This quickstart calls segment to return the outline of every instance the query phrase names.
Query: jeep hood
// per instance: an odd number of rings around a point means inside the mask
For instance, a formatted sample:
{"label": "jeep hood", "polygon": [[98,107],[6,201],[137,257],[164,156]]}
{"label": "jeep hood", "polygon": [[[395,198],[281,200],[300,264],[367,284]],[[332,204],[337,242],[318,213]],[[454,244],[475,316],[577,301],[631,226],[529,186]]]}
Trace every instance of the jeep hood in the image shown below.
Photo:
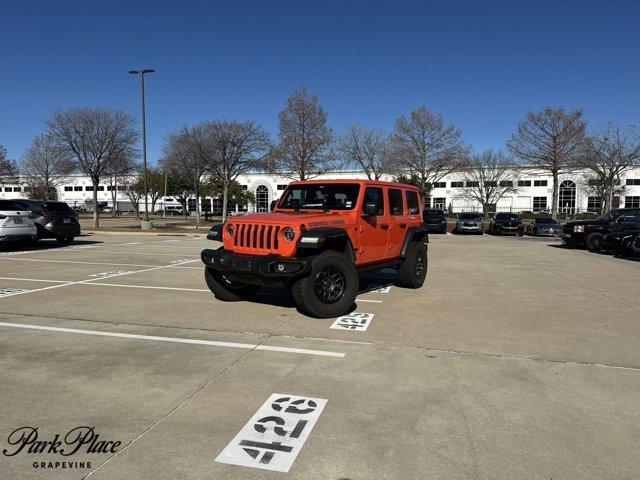
{"label": "jeep hood", "polygon": [[281,225],[285,224],[296,225],[304,224],[306,228],[312,228],[324,226],[338,226],[350,223],[350,219],[347,210],[343,213],[298,211],[285,212],[281,212],[257,213],[240,216],[231,217],[226,221],[236,224],[246,223],[259,224],[270,224]]}
{"label": "jeep hood", "polygon": [[584,220],[569,221],[564,224],[570,226],[583,225],[608,225],[608,222],[600,220],[594,219],[590,220]]}

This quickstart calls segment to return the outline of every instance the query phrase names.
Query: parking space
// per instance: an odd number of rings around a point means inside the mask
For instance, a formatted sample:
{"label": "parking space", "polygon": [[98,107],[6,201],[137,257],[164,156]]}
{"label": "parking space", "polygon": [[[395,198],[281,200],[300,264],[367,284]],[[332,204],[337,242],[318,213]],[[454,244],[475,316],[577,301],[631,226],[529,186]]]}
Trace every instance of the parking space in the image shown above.
{"label": "parking space", "polygon": [[[22,426],[36,426],[42,441],[81,426],[92,426],[102,439],[121,442],[114,452],[80,450],[72,456],[23,452],[0,458],[2,478],[192,478],[197,479],[284,478],[307,479],[434,478],[632,478],[640,469],[636,448],[640,426],[640,321],[640,263],[560,247],[557,241],[485,236],[432,235],[429,250],[429,274],[422,290],[404,290],[393,285],[393,271],[361,275],[361,290],[350,318],[317,320],[300,314],[286,290],[264,289],[251,301],[232,303],[217,302],[205,285],[198,254],[212,243],[198,236],[89,236],[69,247],[57,248],[52,244],[0,252],[0,355],[4,449],[10,432]],[[317,402],[305,414],[291,407],[299,428],[286,424],[276,433],[278,402],[266,402],[275,393],[282,402]],[[274,411],[264,433],[250,425],[246,438],[242,430],[263,405]],[[47,464],[61,460],[84,463],[68,468]]]}

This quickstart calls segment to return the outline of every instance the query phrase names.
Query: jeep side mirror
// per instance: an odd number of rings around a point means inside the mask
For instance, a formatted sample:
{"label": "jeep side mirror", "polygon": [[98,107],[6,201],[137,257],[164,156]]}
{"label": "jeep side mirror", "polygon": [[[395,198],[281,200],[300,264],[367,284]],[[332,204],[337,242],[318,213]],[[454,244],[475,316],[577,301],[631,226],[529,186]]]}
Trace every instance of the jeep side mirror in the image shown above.
{"label": "jeep side mirror", "polygon": [[365,206],[364,211],[364,215],[367,216],[375,216],[377,211],[377,207],[375,203],[366,203]]}

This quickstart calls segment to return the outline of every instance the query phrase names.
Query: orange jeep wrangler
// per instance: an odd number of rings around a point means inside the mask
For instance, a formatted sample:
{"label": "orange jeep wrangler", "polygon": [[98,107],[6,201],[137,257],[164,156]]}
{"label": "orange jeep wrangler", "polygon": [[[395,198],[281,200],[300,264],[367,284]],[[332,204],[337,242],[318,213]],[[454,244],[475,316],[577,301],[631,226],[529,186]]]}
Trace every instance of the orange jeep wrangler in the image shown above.
{"label": "orange jeep wrangler", "polygon": [[201,255],[205,268],[206,283],[219,300],[237,301],[255,294],[261,286],[291,287],[294,298],[300,310],[308,315],[321,318],[340,316],[348,312],[354,303],[358,290],[358,271],[391,268],[398,269],[398,285],[409,288],[421,288],[426,276],[428,235],[422,224],[422,204],[417,187],[398,183],[363,180],[317,180],[291,182],[271,213],[258,213],[230,219],[207,238],[223,241],[223,246],[217,249],[204,249]]}

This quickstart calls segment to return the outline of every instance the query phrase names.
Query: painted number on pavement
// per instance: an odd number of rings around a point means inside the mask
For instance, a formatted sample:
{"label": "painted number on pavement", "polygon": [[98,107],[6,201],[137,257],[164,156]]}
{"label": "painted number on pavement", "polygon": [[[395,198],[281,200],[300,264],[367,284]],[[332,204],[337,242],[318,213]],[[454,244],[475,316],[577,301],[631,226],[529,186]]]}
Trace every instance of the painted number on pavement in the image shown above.
{"label": "painted number on pavement", "polygon": [[327,402],[325,399],[283,394],[272,394],[242,429],[217,457],[216,462],[283,472],[288,472],[309,435]]}
{"label": "painted number on pavement", "polygon": [[337,318],[330,328],[333,329],[351,330],[360,331],[366,331],[374,316],[374,314],[366,313],[359,313],[353,312],[353,313],[343,316]]}
{"label": "painted number on pavement", "polygon": [[125,274],[126,273],[130,273],[130,271],[123,271],[119,270],[117,271],[112,271],[99,273],[90,275],[92,277],[103,278],[112,276],[117,275]]}
{"label": "painted number on pavement", "polygon": [[0,288],[0,297],[13,295],[17,293],[24,292],[25,290],[26,289],[12,288]]}

